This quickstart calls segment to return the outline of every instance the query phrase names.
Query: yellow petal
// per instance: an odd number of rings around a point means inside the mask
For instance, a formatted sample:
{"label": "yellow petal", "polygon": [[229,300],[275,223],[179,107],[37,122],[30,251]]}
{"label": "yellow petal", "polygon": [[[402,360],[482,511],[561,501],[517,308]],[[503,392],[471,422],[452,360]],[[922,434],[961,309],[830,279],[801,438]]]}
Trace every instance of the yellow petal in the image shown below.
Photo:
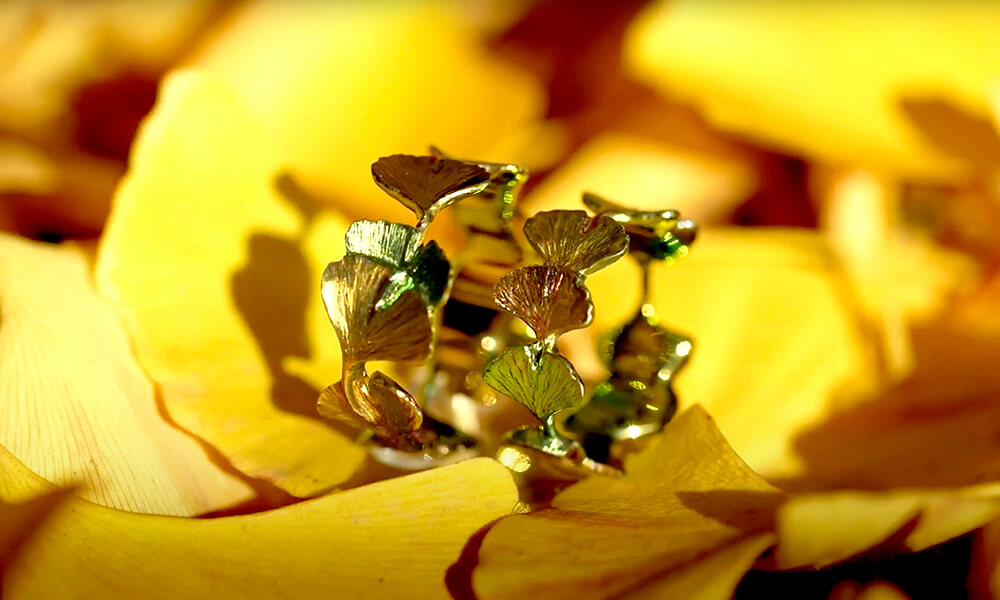
{"label": "yellow petal", "polygon": [[136,363],[119,320],[95,292],[84,255],[70,250],[0,235],[0,442],[33,470],[59,485],[83,484],[79,494],[97,503],[128,510],[166,514],[189,515],[220,509],[251,497],[252,489],[211,462],[197,442],[165,422],[158,409],[152,385]]}
{"label": "yellow petal", "polygon": [[779,509],[777,516],[778,546],[775,557],[778,568],[823,567],[850,558],[881,544],[899,532],[903,532],[902,541],[891,549],[916,552],[979,528],[1000,515],[1000,488],[993,485],[942,491],[912,490],[877,493],[856,492],[852,491],[794,496]]}
{"label": "yellow petal", "polygon": [[613,200],[644,210],[677,209],[685,217],[702,221],[723,219],[739,203],[747,199],[757,186],[756,177],[748,161],[735,156],[714,155],[675,148],[632,135],[612,133],[593,139],[573,154],[568,161],[553,173],[545,177],[526,199],[533,211],[581,208],[581,191],[591,191]]}
{"label": "yellow petal", "polygon": [[123,314],[140,362],[161,389],[166,408],[177,423],[215,446],[242,472],[269,480],[295,495],[311,495],[347,479],[364,456],[362,450],[318,419],[314,407],[318,390],[287,370],[298,358],[297,371],[325,371],[332,382],[340,368],[335,335],[326,323],[319,334],[319,279],[324,264],[342,253],[345,222],[331,216],[308,216],[309,210],[296,208],[276,190],[280,164],[271,143],[232,90],[216,80],[194,73],[180,73],[167,78],[156,110],[143,127],[133,152],[129,174],[117,194],[96,265],[98,287]]}
{"label": "yellow petal", "polygon": [[191,58],[191,64],[210,70],[234,85],[291,161],[295,176],[314,194],[325,198],[351,216],[411,221],[412,216],[371,183],[370,164],[378,157],[396,153],[424,154],[430,142],[454,155],[485,160],[518,160],[514,148],[544,111],[544,95],[538,83],[527,74],[490,56],[455,6],[438,2],[345,3],[256,1],[247,3],[213,40]]}
{"label": "yellow petal", "polygon": [[[837,396],[871,384],[876,365],[867,349],[837,267],[819,235],[808,231],[769,229],[708,229],[700,234],[688,258],[672,266],[658,264],[653,266],[653,301],[664,325],[695,339],[690,365],[678,375],[676,384],[681,404],[701,403],[718,419],[719,427],[738,454],[760,473],[768,477],[797,472],[801,465],[791,449],[794,435],[824,416]],[[623,260],[588,279],[596,305],[593,330],[607,333],[637,311],[639,278],[637,267]]]}
{"label": "yellow petal", "polygon": [[[475,591],[481,598],[604,598],[637,588],[650,579],[674,572],[702,556],[769,527],[773,510],[784,496],[751,471],[728,446],[709,416],[697,405],[678,417],[641,453],[629,458],[623,478],[594,476],[565,490],[554,499],[552,508],[500,520],[486,535],[479,551],[479,563],[472,574]],[[742,562],[748,568],[752,560]]]}
{"label": "yellow petal", "polygon": [[[4,598],[42,600],[49,598],[131,598],[168,599],[213,596],[254,599],[333,597],[398,598],[448,598],[444,581],[446,567],[458,557],[468,537],[491,520],[511,512],[518,495],[509,473],[493,460],[479,459],[444,468],[366,486],[271,511],[244,516],[200,520],[128,514],[74,499],[39,529],[4,573]],[[0,447],[0,500],[14,491],[23,494],[46,487]]]}
{"label": "yellow petal", "polygon": [[632,71],[642,80],[665,92],[693,100],[716,125],[814,156],[845,163],[878,165],[930,176],[952,177],[967,171],[949,147],[939,144],[940,115],[925,123],[929,110],[942,105],[959,116],[968,113],[983,123],[987,117],[987,86],[996,80],[1000,54],[993,25],[1000,16],[997,5],[978,3],[929,3],[916,10],[903,3],[812,3],[806,6],[786,2],[748,3],[726,7],[696,0],[661,1],[649,6],[634,23],[626,39],[626,61]]}

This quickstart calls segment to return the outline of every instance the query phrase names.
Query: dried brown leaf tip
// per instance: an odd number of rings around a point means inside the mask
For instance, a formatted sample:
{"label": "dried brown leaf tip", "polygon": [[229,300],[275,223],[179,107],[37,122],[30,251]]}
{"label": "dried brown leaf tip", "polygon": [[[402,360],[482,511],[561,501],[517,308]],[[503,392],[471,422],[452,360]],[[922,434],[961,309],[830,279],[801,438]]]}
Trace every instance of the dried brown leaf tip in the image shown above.
{"label": "dried brown leaf tip", "polygon": [[483,191],[489,183],[490,174],[480,166],[462,161],[432,156],[416,156],[399,154],[381,158],[372,165],[372,174],[377,185],[415,213],[419,222],[425,224],[438,212],[459,199]]}

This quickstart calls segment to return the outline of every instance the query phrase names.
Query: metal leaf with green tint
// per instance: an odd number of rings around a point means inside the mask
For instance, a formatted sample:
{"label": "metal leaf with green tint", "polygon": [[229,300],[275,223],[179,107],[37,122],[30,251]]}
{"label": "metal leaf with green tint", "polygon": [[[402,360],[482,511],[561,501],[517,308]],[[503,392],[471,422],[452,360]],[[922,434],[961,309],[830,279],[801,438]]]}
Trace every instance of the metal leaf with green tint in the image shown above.
{"label": "metal leaf with green tint", "polygon": [[525,236],[547,265],[559,266],[585,275],[596,271],[618,260],[628,250],[629,238],[623,227],[610,218],[599,215],[591,218],[585,211],[553,210],[538,213],[527,221],[524,227]]}
{"label": "metal leaf with green tint", "polygon": [[421,234],[415,227],[386,221],[375,221],[363,220],[352,222],[345,236],[347,254],[359,254],[376,260],[394,268],[400,268],[415,254],[420,244]]}
{"label": "metal leaf with green tint", "polygon": [[583,401],[583,386],[579,376],[568,360],[554,353],[543,350],[538,345],[509,348],[487,366],[483,374],[484,381],[493,388],[509,396],[527,407],[543,422],[560,410],[580,406]]}
{"label": "metal leaf with green tint", "polygon": [[480,192],[488,185],[490,174],[479,166],[460,161],[430,156],[414,156],[401,154],[379,158],[372,166],[372,175],[377,185],[415,213],[419,221],[423,222],[450,204],[463,197]]}
{"label": "metal leaf with green tint", "polygon": [[544,265],[519,268],[503,276],[494,288],[494,298],[497,304],[526,323],[539,339],[588,326],[593,318],[593,305],[589,292],[582,282],[582,278],[575,272],[564,268]]}
{"label": "metal leaf with green tint", "polygon": [[[509,163],[495,163],[463,160],[462,162],[480,167],[486,170],[490,176],[489,184],[481,193],[457,206],[455,214],[456,221],[465,228],[474,232],[494,234],[506,238],[510,236],[509,221],[513,217],[519,190],[528,179],[527,169],[518,165]],[[430,146],[431,155],[441,158],[451,158],[438,148]]]}
{"label": "metal leaf with green tint", "polygon": [[697,228],[693,221],[680,218],[680,214],[675,210],[651,211],[640,211],[627,208],[597,195],[589,192],[583,194],[583,201],[586,206],[598,214],[608,217],[621,224],[629,234],[629,249],[639,261],[651,259],[669,260],[685,256],[696,236]]}
{"label": "metal leaf with green tint", "polygon": [[420,245],[421,234],[416,228],[386,221],[355,221],[350,227],[345,237],[347,254],[367,257],[395,270],[375,307],[380,310],[395,303],[405,292],[412,289],[418,291],[428,307],[436,306],[441,300],[448,287],[451,275],[450,263],[436,242]]}
{"label": "metal leaf with green tint", "polygon": [[329,316],[340,341],[346,367],[351,363],[369,360],[386,360],[418,363],[430,355],[433,339],[432,324],[424,302],[417,290],[406,290],[391,304],[378,306],[395,272],[387,266],[361,255],[347,255],[341,260],[329,264],[323,273],[321,294]]}

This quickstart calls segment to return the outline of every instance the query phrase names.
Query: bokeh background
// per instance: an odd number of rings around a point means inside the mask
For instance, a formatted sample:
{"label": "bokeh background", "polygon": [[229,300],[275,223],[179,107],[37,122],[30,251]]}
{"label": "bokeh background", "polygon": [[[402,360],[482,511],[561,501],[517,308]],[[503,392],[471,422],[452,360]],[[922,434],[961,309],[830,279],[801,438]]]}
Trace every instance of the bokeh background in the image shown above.
{"label": "bokeh background", "polygon": [[[161,81],[174,70],[196,68],[232,86],[268,131],[297,194],[349,217],[409,220],[408,213],[371,184],[369,165],[377,156],[424,152],[431,142],[455,156],[524,164],[531,172],[520,211],[577,207],[585,189],[641,208],[676,208],[708,231],[726,231],[709,262],[736,256],[751,263],[772,231],[776,246],[803,235],[827,257],[841,284],[824,291],[847,305],[861,341],[817,352],[816,369],[863,360],[873,368],[824,405],[828,416],[796,439],[811,476],[785,481],[803,489],[963,484],[1000,478],[1000,310],[1000,37],[1000,3],[964,1],[796,3],[785,1],[680,0],[597,2],[565,0],[438,2],[294,2],[183,0],[56,2],[14,0],[0,4],[0,230],[36,240],[94,246],[101,234],[139,126],[156,104]],[[975,542],[967,537],[936,553],[793,582],[811,590],[829,590],[841,579],[888,577],[914,588],[926,565],[964,585]],[[761,393],[755,406],[731,416],[747,430],[766,427],[782,396]],[[803,339],[842,325],[799,316],[797,335]],[[939,445],[936,469],[912,450]],[[740,450],[740,431],[719,415],[723,430]],[[769,449],[749,449],[749,462],[767,463]],[[437,232],[446,245],[455,237],[445,221]],[[683,304],[684,287],[676,284],[667,293]],[[791,381],[814,365],[795,365]],[[836,356],[848,347],[859,356]]]}

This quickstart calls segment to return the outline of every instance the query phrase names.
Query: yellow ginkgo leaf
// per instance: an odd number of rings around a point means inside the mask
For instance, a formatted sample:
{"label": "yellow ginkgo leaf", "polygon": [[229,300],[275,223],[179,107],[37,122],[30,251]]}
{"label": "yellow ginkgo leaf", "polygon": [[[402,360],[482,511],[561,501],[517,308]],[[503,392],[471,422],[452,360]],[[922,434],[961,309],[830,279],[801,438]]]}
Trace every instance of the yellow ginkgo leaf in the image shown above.
{"label": "yellow ginkgo leaf", "polygon": [[70,496],[72,490],[64,488],[58,488],[52,491],[38,495],[33,494],[28,500],[12,501],[0,500],[0,584],[2,584],[2,567],[11,561],[14,555],[19,548],[53,512],[58,506]]}
{"label": "yellow ginkgo leaf", "polygon": [[[696,405],[678,418],[640,454],[629,457],[624,478],[594,476],[565,490],[554,499],[552,508],[500,520],[484,537],[471,581],[480,598],[604,598],[639,588],[646,582],[674,573],[710,552],[727,547],[752,534],[770,529],[774,509],[785,496],[754,473],[731,449],[705,411]],[[756,555],[739,563],[748,569]],[[752,545],[757,551],[764,549],[762,543]],[[725,579],[738,581],[743,573]]]}
{"label": "yellow ginkgo leaf", "polygon": [[[1000,48],[995,42],[995,22],[1000,16],[997,4],[972,2],[922,3],[917,9],[905,3],[793,3],[776,1],[720,5],[692,0],[662,0],[649,6],[634,22],[626,41],[626,61],[633,74],[664,92],[694,101],[716,125],[816,157],[849,164],[867,164],[926,176],[953,177],[968,171],[965,159],[988,148],[975,136],[953,134],[973,127],[977,137],[989,135],[987,99],[988,86],[997,79]],[[990,154],[996,156],[997,141],[991,141]]]}
{"label": "yellow ginkgo leaf", "polygon": [[886,492],[859,492],[851,491],[793,496],[778,511],[775,522],[779,541],[774,560],[779,568],[824,567],[853,557],[886,542],[900,531],[902,536],[889,551],[917,552],[981,527],[1000,515],[1000,486],[988,485],[939,491],[927,490],[901,490]]}
{"label": "yellow ginkgo leaf", "polygon": [[93,288],[86,258],[79,252],[0,235],[0,443],[36,472],[61,485],[81,484],[80,495],[100,504],[131,511],[180,515],[198,514],[219,509],[249,498],[254,490],[210,461],[197,441],[163,421],[151,383],[137,365],[121,323]]}
{"label": "yellow ginkgo leaf", "polygon": [[[323,597],[408,598],[448,598],[444,579],[447,566],[457,559],[467,538],[488,522],[511,512],[517,501],[517,490],[508,472],[493,460],[481,459],[367,486],[264,513],[200,520],[130,514],[71,499],[36,531],[4,573],[4,598],[42,600],[50,598],[130,598],[169,599],[207,596],[246,599]],[[0,500],[45,492],[49,487],[0,447]]]}
{"label": "yellow ginkgo leaf", "polygon": [[762,553],[774,543],[774,534],[761,534],[746,538],[677,569],[629,594],[625,594],[621,597],[628,600],[651,600],[673,598],[692,600],[727,600],[732,598],[737,586]]}
{"label": "yellow ginkgo leaf", "polygon": [[283,191],[279,158],[274,153],[269,140],[233,91],[217,80],[195,73],[179,73],[165,80],[157,108],[143,127],[133,150],[129,172],[117,194],[96,264],[97,288],[115,304],[124,319],[140,363],[160,388],[168,412],[177,423],[212,444],[242,472],[271,481],[294,495],[311,495],[344,481],[364,457],[363,451],[320,420],[315,411],[316,380],[326,371],[329,384],[341,371],[336,337],[323,318],[318,288],[324,264],[342,254],[345,222],[302,205],[302,199]]}
{"label": "yellow ginkgo leaf", "polygon": [[524,72],[490,56],[456,6],[434,1],[371,3],[284,2],[257,0],[243,6],[215,36],[189,59],[191,64],[220,75],[237,89],[291,161],[293,172],[306,188],[356,218],[388,218],[410,224],[414,217],[371,183],[369,164],[378,157],[398,153],[425,154],[430,142],[457,156],[500,161],[516,160],[545,107],[542,87]]}
{"label": "yellow ginkgo leaf", "polygon": [[642,210],[676,209],[685,217],[702,221],[723,219],[741,202],[747,199],[757,187],[756,177],[749,161],[741,157],[703,153],[672,147],[633,135],[612,133],[599,136],[574,153],[568,161],[541,182],[525,200],[533,211],[582,208],[580,194],[584,191],[591,191]]}
{"label": "yellow ginkgo leaf", "polygon": [[[663,325],[695,339],[689,366],[677,376],[676,384],[681,404],[701,403],[709,410],[734,448],[755,470],[768,477],[798,472],[800,465],[791,448],[794,435],[824,416],[839,395],[871,386],[875,366],[850,303],[846,285],[820,235],[808,231],[708,229],[701,232],[688,257],[674,265],[653,264],[652,299]],[[624,323],[638,309],[640,276],[632,261],[623,261],[589,278],[596,308],[593,330],[607,332]]]}
{"label": "yellow ginkgo leaf", "polygon": [[799,491],[814,491],[847,487],[873,490],[928,487],[954,487],[1000,480],[1000,405],[996,392],[1000,383],[1000,375],[995,367],[1000,350],[1000,340],[977,318],[985,304],[974,306],[975,313],[965,313],[963,306],[954,306],[940,322],[912,328],[915,368],[910,376],[865,402],[841,408],[798,434],[792,445],[805,467],[795,478],[780,480],[780,486]]}
{"label": "yellow ginkgo leaf", "polygon": [[830,170],[815,178],[815,186],[823,197],[823,226],[830,243],[853,287],[854,296],[873,327],[882,338],[882,349],[887,372],[897,380],[913,370],[914,358],[908,328],[913,322],[925,322],[940,314],[959,292],[971,289],[978,280],[976,264],[969,258],[940,246],[926,233],[908,230],[898,222],[899,204],[898,182],[864,170]]}
{"label": "yellow ginkgo leaf", "polygon": [[67,116],[78,108],[79,94],[85,86],[127,71],[130,75],[158,75],[202,29],[210,18],[217,15],[219,0],[179,0],[151,5],[143,9],[130,3],[106,2],[79,4],[20,2],[4,4],[0,9],[0,60],[5,65],[0,77],[0,123],[5,131],[27,132],[33,137],[55,138],[56,131],[65,133]]}

